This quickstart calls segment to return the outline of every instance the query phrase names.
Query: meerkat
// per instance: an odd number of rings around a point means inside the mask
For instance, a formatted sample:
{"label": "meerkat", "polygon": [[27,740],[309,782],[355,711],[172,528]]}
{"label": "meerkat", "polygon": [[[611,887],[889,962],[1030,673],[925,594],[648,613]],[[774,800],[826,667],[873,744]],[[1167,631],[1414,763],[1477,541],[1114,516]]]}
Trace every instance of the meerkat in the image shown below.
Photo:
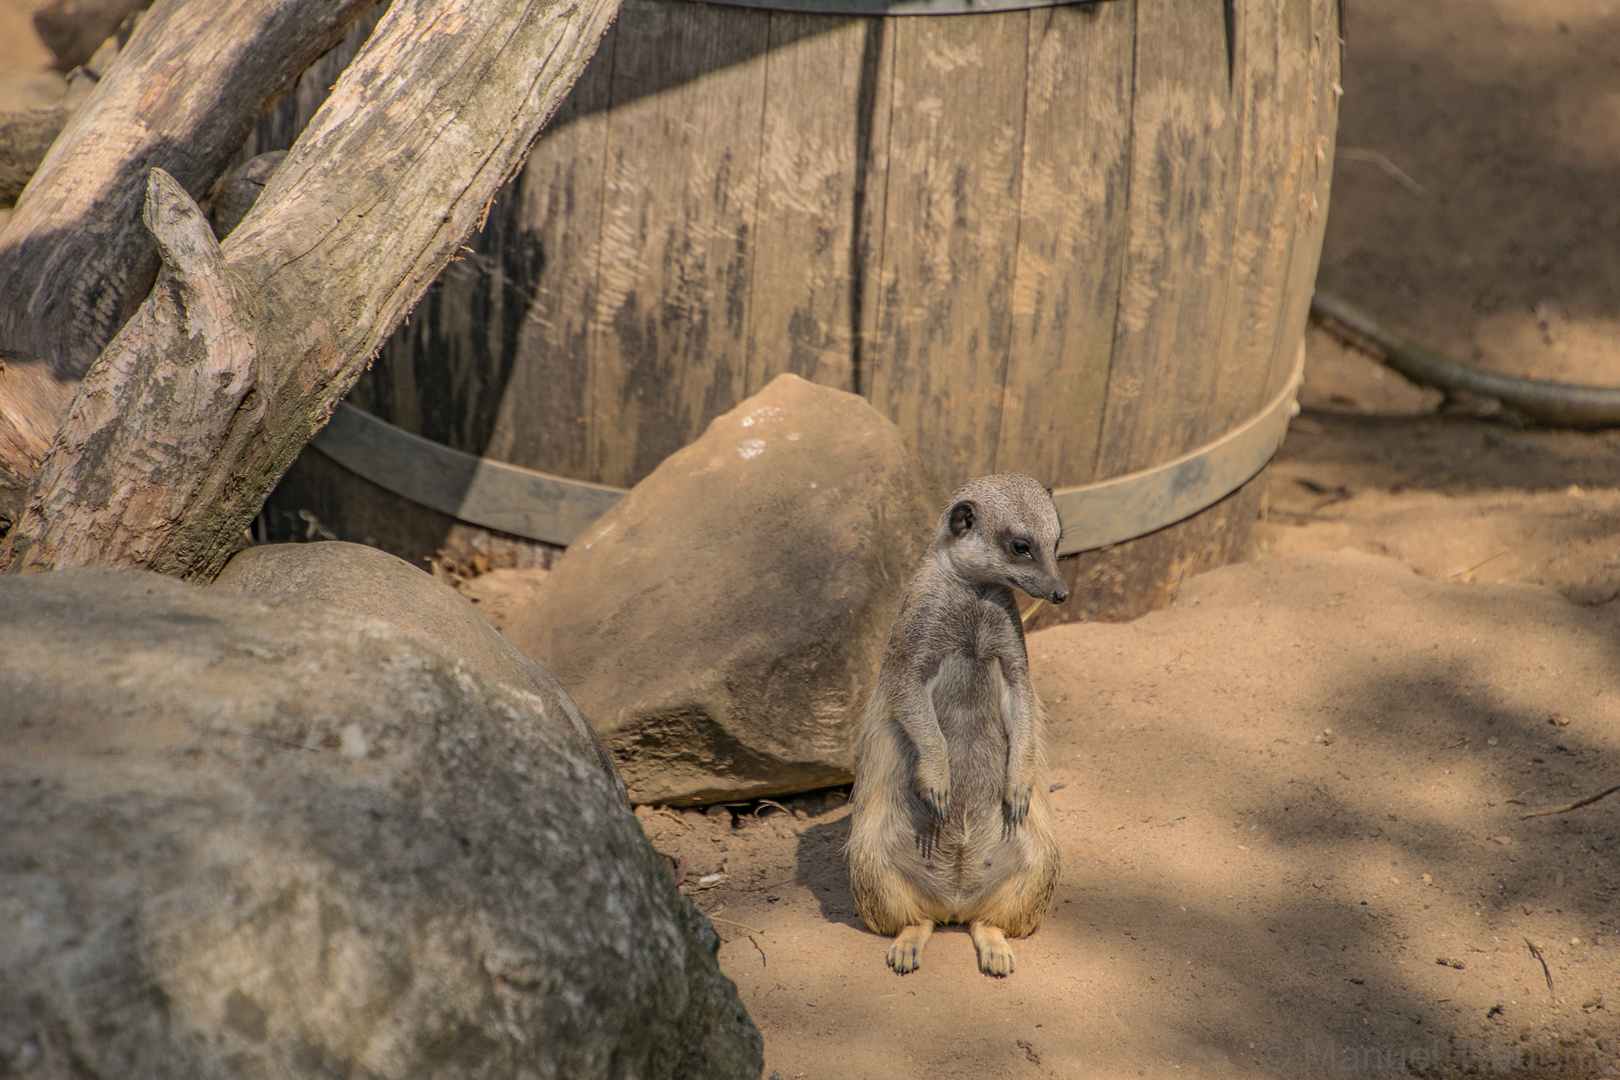
{"label": "meerkat", "polygon": [[1022,938],[1036,930],[1050,903],[1061,863],[1052,821],[1044,748],[1044,711],[1031,683],[1024,633],[1013,590],[1057,604],[1069,596],[1056,564],[1061,527],[1050,493],[1029,476],[1009,473],[972,479],[953,495],[901,603],[858,737],[851,832],[846,851],[859,915],[873,932],[896,937],[886,961],[899,975],[914,971],[936,923],[967,923],[982,973],[1002,978],[1014,969],[1008,937]]}

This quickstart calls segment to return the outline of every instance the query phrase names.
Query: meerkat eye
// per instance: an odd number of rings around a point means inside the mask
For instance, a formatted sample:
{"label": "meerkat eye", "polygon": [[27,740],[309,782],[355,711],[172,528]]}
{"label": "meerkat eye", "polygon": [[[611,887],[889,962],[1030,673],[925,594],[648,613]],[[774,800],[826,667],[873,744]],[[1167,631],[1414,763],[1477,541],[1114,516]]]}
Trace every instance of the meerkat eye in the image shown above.
{"label": "meerkat eye", "polygon": [[1017,557],[1028,557],[1031,551],[1030,546],[1027,542],[1021,539],[1012,539],[1009,544],[1010,551]]}

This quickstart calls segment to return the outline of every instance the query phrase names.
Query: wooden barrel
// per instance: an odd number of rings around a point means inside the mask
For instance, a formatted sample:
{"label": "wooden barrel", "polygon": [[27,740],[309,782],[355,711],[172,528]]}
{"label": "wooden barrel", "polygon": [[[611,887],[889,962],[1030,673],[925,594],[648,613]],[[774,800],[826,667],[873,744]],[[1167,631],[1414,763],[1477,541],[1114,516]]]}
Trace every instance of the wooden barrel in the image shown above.
{"label": "wooden barrel", "polygon": [[[1068,616],[1125,617],[1164,603],[1182,577],[1241,555],[1260,511],[1264,461],[1275,448],[1297,368],[1327,207],[1341,55],[1337,0],[1109,0],[966,14],[816,14],[672,0],[625,0],[618,22],[463,259],[449,267],[349,399],[375,417],[470,456],[612,488],[628,488],[722,413],[785,371],[863,395],[894,421],[945,485],[993,471],[1027,471],[1062,492],[1157,469],[1177,507],[1109,531],[1079,498],[1066,527],[1089,551],[1066,563],[1077,587]],[[411,509],[308,452],[273,501],[285,518],[306,507],[336,532],[417,555],[452,519]],[[1269,445],[1223,475],[1203,455],[1247,432]],[[1130,518],[1143,495],[1123,487],[1114,503]]]}

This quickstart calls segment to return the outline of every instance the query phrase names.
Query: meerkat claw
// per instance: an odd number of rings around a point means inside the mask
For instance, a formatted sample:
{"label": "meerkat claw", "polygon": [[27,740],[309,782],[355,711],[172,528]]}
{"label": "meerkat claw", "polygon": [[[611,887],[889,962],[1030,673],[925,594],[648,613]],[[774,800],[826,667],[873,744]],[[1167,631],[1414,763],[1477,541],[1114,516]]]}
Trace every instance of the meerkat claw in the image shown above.
{"label": "meerkat claw", "polygon": [[920,965],[920,958],[915,947],[898,942],[890,948],[887,957],[887,966],[898,975],[905,975],[914,972]]}
{"label": "meerkat claw", "polygon": [[1009,839],[1016,834],[1019,827],[1028,815],[1030,804],[1030,793],[1027,789],[1020,794],[1016,794],[1006,799],[1003,804],[1003,818],[1002,839]]}
{"label": "meerkat claw", "polygon": [[940,827],[939,822],[931,822],[917,833],[917,846],[922,857],[926,862],[932,858],[938,848]]}
{"label": "meerkat claw", "polygon": [[905,975],[918,969],[923,950],[932,933],[932,924],[918,924],[905,927],[896,938],[887,955],[887,965],[898,974]]}

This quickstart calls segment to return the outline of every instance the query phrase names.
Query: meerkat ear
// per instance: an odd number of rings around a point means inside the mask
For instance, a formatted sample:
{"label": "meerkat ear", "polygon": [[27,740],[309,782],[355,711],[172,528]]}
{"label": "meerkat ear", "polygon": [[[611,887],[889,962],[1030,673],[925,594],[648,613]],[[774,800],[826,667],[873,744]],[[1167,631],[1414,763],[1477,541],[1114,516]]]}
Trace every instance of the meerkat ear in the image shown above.
{"label": "meerkat ear", "polygon": [[949,517],[949,524],[951,532],[958,539],[973,527],[977,508],[972,501],[964,500],[953,505],[950,510]]}

